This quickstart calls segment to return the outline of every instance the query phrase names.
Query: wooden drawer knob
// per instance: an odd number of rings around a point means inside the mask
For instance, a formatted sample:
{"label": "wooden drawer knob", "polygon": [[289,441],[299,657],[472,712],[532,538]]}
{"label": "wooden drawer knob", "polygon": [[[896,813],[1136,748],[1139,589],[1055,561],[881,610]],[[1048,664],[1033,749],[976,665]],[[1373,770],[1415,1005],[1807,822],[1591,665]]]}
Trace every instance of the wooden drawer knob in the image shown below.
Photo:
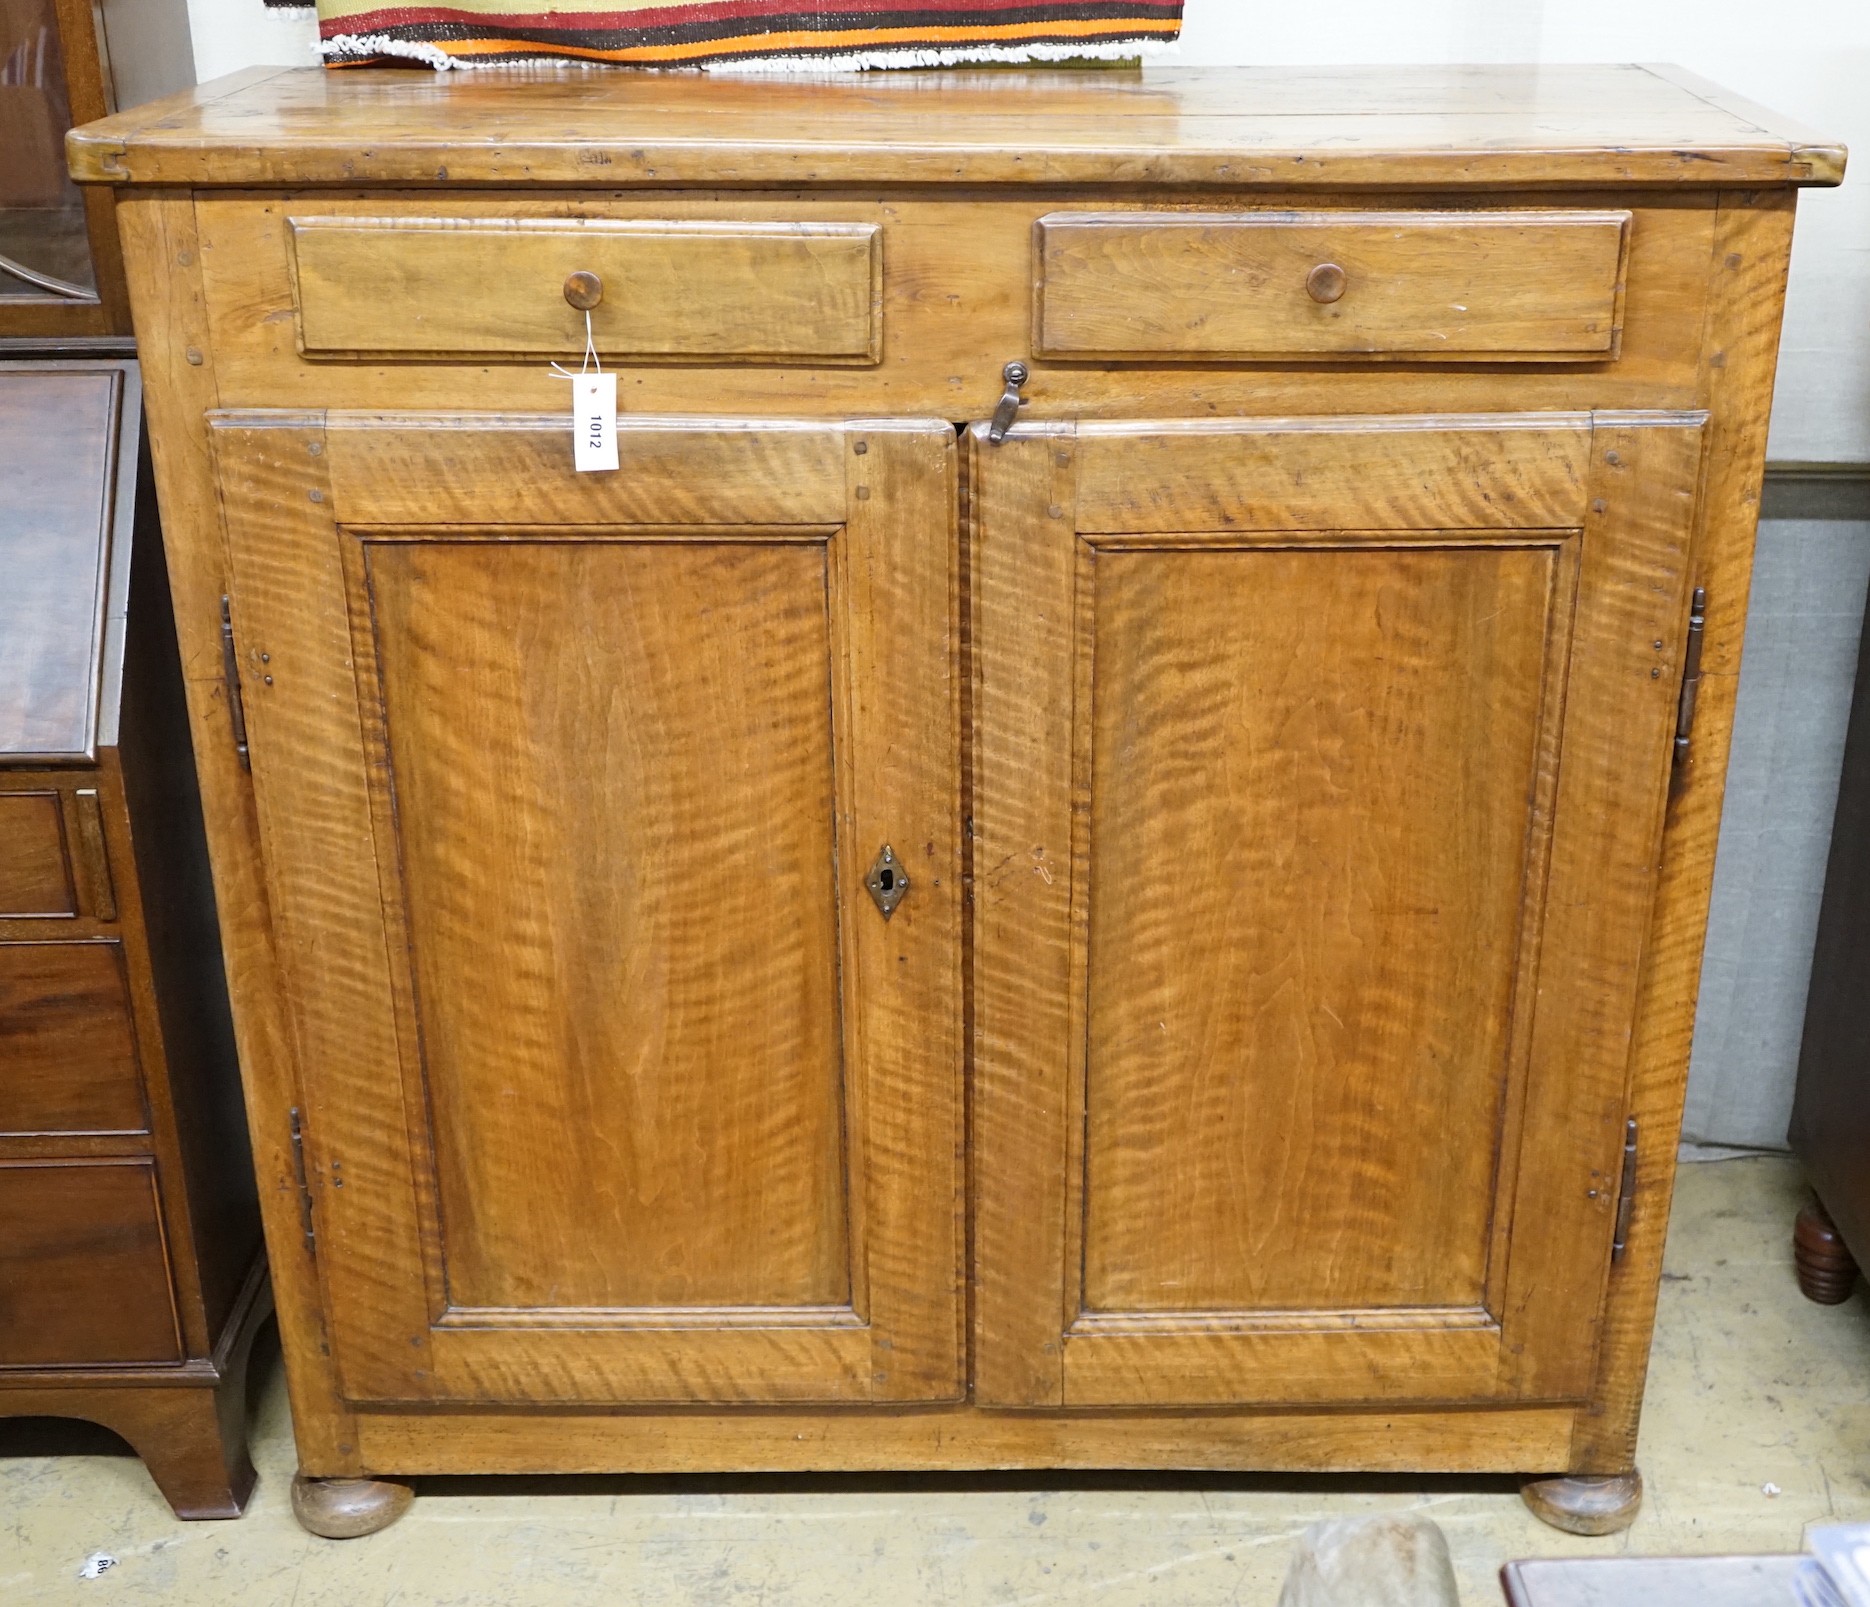
{"label": "wooden drawer knob", "polygon": [[569,275],[564,284],[564,298],[575,309],[588,312],[600,304],[603,297],[603,286],[599,275],[586,271],[577,271]]}
{"label": "wooden drawer knob", "polygon": [[1344,293],[1347,281],[1345,272],[1338,264],[1327,262],[1314,267],[1307,277],[1306,288],[1311,298],[1323,305],[1337,301]]}

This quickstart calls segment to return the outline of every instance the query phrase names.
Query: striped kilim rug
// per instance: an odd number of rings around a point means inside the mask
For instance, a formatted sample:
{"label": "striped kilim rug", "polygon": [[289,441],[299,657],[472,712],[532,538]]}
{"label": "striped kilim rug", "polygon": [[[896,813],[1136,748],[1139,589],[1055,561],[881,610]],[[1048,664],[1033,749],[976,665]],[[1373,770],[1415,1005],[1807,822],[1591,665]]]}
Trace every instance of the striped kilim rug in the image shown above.
{"label": "striped kilim rug", "polygon": [[381,4],[368,0],[318,0],[322,50],[329,66],[423,63],[439,68],[506,65],[540,61],[671,67],[909,67],[960,63],[1132,56],[1168,43],[1179,35],[1183,0],[840,0],[835,7],[788,0],[562,0],[530,10],[512,0],[456,0],[451,4]]}

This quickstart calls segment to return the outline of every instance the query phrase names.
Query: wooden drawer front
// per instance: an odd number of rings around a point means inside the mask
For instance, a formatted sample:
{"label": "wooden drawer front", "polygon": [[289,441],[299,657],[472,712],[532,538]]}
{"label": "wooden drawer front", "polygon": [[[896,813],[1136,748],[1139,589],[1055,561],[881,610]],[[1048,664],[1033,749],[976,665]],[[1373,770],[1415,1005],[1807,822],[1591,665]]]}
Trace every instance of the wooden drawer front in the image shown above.
{"label": "wooden drawer front", "polygon": [[74,889],[61,819],[58,794],[49,792],[0,794],[0,917],[70,917],[77,913]]}
{"label": "wooden drawer front", "polygon": [[1495,213],[1050,214],[1037,224],[1036,351],[1043,356],[1214,358],[1365,357],[1460,361],[1578,361],[1614,357],[1619,346],[1627,212],[1516,211]]}
{"label": "wooden drawer front", "polygon": [[566,281],[574,274],[596,275],[603,297],[591,311],[591,331],[600,352],[650,358],[721,357],[875,363],[881,352],[880,230],[876,225],[832,223],[312,217],[289,219],[301,352],[307,356],[353,357],[375,354],[575,354],[585,347],[585,314],[566,301]]}
{"label": "wooden drawer front", "polygon": [[118,942],[0,943],[0,1134],[142,1132],[149,1126],[141,1085],[123,955]]}
{"label": "wooden drawer front", "polygon": [[0,1367],[179,1362],[181,1352],[159,1212],[154,1163],[145,1160],[0,1163]]}

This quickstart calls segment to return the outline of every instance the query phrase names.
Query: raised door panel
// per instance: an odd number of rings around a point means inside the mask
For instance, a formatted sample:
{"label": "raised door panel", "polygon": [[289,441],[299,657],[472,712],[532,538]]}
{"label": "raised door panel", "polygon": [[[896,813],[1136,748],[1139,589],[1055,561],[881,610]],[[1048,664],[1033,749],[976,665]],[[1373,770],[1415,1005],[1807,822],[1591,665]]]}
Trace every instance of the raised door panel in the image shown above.
{"label": "raised door panel", "polygon": [[705,1306],[843,1306],[851,1297],[842,1169],[826,543],[438,542],[419,539],[362,544],[386,770],[394,790],[408,936],[436,1136],[451,1307],[510,1309]]}
{"label": "raised door panel", "polygon": [[[258,799],[298,1038],[316,1232],[344,1388],[354,1399],[580,1402],[945,1399],[961,1391],[958,754],[952,431],[939,427],[626,425],[619,473],[574,475],[563,420],[353,419],[226,418],[219,422]],[[862,888],[872,858],[887,841],[906,865],[912,891],[886,921]]]}
{"label": "raised door panel", "polygon": [[977,1391],[988,1403],[1094,1405],[1575,1399],[1587,1385],[1614,1204],[1628,1042],[1663,797],[1700,438],[1699,419],[1666,416],[1025,428],[1000,446],[973,441],[979,705],[976,1149]]}
{"label": "raised door panel", "polygon": [[1426,546],[1097,553],[1092,557],[1091,840],[1095,888],[1086,977],[1084,1307],[1087,1313],[1480,1306],[1486,1291],[1494,1145],[1475,1140],[1502,1122],[1526,883],[1550,803],[1550,754],[1568,599],[1563,548]]}

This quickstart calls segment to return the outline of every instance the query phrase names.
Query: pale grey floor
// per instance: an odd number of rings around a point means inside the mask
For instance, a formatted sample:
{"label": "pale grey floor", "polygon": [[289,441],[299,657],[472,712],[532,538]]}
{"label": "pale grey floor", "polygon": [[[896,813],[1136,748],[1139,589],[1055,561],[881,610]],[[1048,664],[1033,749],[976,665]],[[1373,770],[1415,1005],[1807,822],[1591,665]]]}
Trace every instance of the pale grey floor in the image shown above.
{"label": "pale grey floor", "polygon": [[[1814,1307],[1798,1297],[1789,1264],[1788,1227],[1804,1192],[1791,1162],[1774,1157],[1687,1168],[1678,1195],[1640,1452],[1650,1497],[1635,1527],[1622,1536],[1582,1541],[1533,1521],[1506,1480],[1056,1479],[654,1481],[625,1479],[429,1481],[400,1525],[369,1539],[335,1544],[306,1537],[291,1520],[286,1496],[293,1461],[282,1395],[274,1379],[255,1436],[262,1483],[247,1517],[231,1523],[182,1524],[170,1517],[138,1463],[124,1455],[23,1456],[0,1424],[0,1603],[14,1607],[116,1602],[191,1607],[928,1607],[1273,1607],[1295,1535],[1318,1517],[1389,1510],[1429,1514],[1447,1530],[1467,1607],[1500,1607],[1495,1577],[1503,1560],[1530,1555],[1798,1550],[1807,1523],[1870,1520],[1870,1311],[1861,1292],[1843,1308]],[[104,1549],[119,1561],[95,1581],[78,1579],[85,1557]]]}
{"label": "pale grey floor", "polygon": [[1870,568],[1870,522],[1839,520],[1763,520],[1760,530],[1696,1028],[1684,1136],[1691,1143],[1781,1148],[1790,1111],[1809,975]]}

